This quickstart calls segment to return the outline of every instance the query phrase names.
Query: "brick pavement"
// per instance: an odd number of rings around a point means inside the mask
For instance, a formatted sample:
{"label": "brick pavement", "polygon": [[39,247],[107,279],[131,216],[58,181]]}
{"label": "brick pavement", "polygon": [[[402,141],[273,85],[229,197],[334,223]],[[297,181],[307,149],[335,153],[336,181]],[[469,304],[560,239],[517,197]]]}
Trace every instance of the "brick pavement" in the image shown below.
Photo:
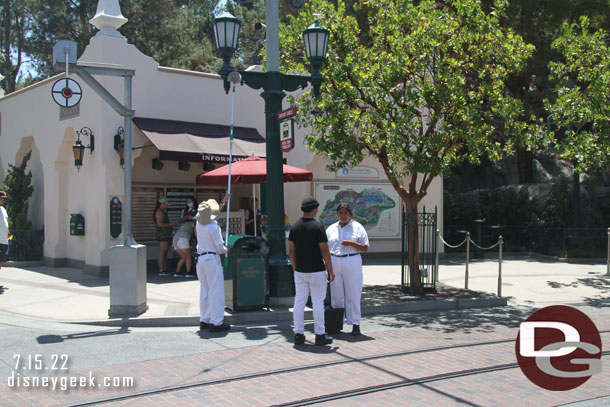
{"label": "brick pavement", "polygon": [[[517,327],[498,326],[490,322],[476,328],[455,326],[451,333],[444,327],[417,327],[384,331],[366,335],[358,341],[346,334],[337,336],[331,346],[323,348],[310,345],[314,335],[308,334],[308,344],[295,349],[290,342],[276,342],[265,345],[180,356],[105,367],[91,371],[68,372],[67,376],[92,375],[100,380],[104,377],[135,377],[135,388],[109,389],[76,389],[66,392],[43,389],[9,388],[6,382],[0,385],[0,406],[60,406],[96,400],[115,395],[231,378],[282,369],[296,369],[281,374],[261,375],[243,380],[231,380],[112,402],[105,405],[132,406],[268,406],[391,383],[408,383],[408,386],[330,401],[322,404],[332,406],[425,405],[452,406],[457,405],[480,406],[548,406],[609,395],[610,368],[606,366],[602,373],[594,376],[582,386],[567,392],[548,392],[530,383],[517,368],[414,384],[410,382],[433,376],[516,362],[514,343],[517,333]],[[610,331],[610,315],[591,316],[600,331]],[[603,350],[610,350],[610,333],[602,333]],[[221,342],[222,336],[205,333],[202,338],[215,337]],[[604,357],[607,366],[610,358]]]}

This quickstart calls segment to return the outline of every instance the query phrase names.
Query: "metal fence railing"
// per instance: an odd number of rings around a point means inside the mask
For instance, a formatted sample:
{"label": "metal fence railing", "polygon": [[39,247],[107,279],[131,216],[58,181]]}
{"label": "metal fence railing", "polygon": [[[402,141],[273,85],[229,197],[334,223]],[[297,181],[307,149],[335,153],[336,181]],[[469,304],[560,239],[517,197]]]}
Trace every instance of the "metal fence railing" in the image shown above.
{"label": "metal fence railing", "polygon": [[[465,245],[466,256],[465,263],[465,278],[464,289],[469,289],[469,273],[470,251],[470,246],[471,244],[477,249],[482,251],[487,250],[491,250],[498,247],[498,266],[497,289],[497,296],[501,298],[502,288],[502,269],[503,237],[500,235],[495,243],[488,247],[483,247],[472,240],[470,232],[466,231],[461,231],[465,233],[465,237],[462,242],[454,245],[447,243],[440,234],[439,230],[436,231],[437,247],[440,247],[441,243],[446,247],[452,249],[457,249]],[[437,269],[436,277],[438,280],[439,260],[438,252],[437,250],[436,259],[436,271]]]}
{"label": "metal fence railing", "polygon": [[429,291],[435,291],[438,279],[436,278],[437,266],[435,259],[437,251],[437,241],[435,234],[437,227],[437,207],[434,212],[426,212],[425,205],[422,212],[416,213],[414,217],[410,217],[403,213],[402,227],[401,262],[401,287],[406,292],[411,286],[409,264],[409,237],[407,231],[409,226],[416,224],[416,235],[418,251],[418,260],[421,278],[422,289]]}
{"label": "metal fence railing", "polygon": [[13,239],[9,241],[8,260],[15,261],[38,261],[43,259],[43,254],[44,230],[29,230],[11,230],[13,237]]}
{"label": "metal fence railing", "polygon": [[[607,253],[608,230],[603,228],[554,228],[538,226],[510,225],[482,225],[473,224],[469,225],[445,225],[443,235],[444,239],[449,242],[462,241],[465,231],[470,232],[472,239],[482,246],[488,246],[496,242],[500,234],[504,239],[504,251],[517,252],[532,252],[565,258],[605,258]],[[464,247],[454,248],[449,247],[445,250],[449,253],[464,252]]]}

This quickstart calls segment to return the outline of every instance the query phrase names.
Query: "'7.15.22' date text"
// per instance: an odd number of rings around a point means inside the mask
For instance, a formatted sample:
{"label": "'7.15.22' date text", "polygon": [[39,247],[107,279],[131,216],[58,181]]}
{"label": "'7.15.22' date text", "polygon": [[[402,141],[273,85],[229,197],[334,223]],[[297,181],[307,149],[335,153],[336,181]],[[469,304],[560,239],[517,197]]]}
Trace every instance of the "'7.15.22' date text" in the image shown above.
{"label": "'7.15.22' date text", "polygon": [[69,356],[65,354],[51,354],[47,360],[43,354],[30,354],[26,355],[14,354],[15,370],[25,370],[42,372],[45,371],[68,371]]}

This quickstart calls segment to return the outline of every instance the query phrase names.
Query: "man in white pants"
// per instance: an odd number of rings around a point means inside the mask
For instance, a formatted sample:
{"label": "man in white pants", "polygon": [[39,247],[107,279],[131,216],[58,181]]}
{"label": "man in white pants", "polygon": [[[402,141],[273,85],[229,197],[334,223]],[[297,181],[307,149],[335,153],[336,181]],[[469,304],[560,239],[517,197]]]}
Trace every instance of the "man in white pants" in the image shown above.
{"label": "man in white pants", "polygon": [[315,345],[322,346],[332,343],[332,339],[326,337],[323,303],[327,287],[327,282],[334,280],[334,275],[324,226],[318,221],[314,219],[318,211],[319,202],[311,197],[305,199],[300,207],[304,215],[292,226],[289,236],[289,255],[294,272],[295,288],[295,299],[293,309],[294,335],[294,345],[300,345],[305,342],[304,327],[304,310],[309,294],[311,296],[314,319]]}
{"label": "man in white pants", "polygon": [[[196,270],[200,285],[200,330],[208,329],[212,332],[228,331],[231,325],[224,323],[224,314],[225,300],[223,271],[219,254],[226,254],[228,250],[223,241],[220,228],[216,221],[220,208],[216,200],[210,199],[199,204],[196,217],[195,232],[197,239],[197,250],[198,258]],[[222,201],[223,207],[228,198],[226,194]]]}
{"label": "man in white pants", "polygon": [[340,203],[337,208],[338,221],[327,228],[328,244],[336,277],[331,284],[331,296],[333,308],[345,308],[346,323],[352,325],[352,336],[360,336],[361,305],[360,305],[363,282],[362,259],[360,253],[368,250],[369,243],[368,236],[364,227],[353,219],[353,213],[351,207],[346,203]]}

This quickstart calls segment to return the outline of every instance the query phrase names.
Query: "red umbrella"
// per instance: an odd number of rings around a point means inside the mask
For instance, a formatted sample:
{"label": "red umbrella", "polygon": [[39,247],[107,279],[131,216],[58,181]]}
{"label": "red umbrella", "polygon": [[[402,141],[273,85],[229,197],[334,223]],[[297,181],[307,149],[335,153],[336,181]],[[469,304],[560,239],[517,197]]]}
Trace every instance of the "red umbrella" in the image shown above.
{"label": "red umbrella", "polygon": [[[267,177],[267,163],[265,159],[258,157],[249,157],[231,164],[231,184],[255,184],[265,181]],[[196,179],[196,184],[213,185],[221,185],[228,182],[229,168],[229,164],[203,174],[198,175]],[[284,182],[290,182],[311,181],[313,178],[313,172],[288,165],[283,165]]]}

